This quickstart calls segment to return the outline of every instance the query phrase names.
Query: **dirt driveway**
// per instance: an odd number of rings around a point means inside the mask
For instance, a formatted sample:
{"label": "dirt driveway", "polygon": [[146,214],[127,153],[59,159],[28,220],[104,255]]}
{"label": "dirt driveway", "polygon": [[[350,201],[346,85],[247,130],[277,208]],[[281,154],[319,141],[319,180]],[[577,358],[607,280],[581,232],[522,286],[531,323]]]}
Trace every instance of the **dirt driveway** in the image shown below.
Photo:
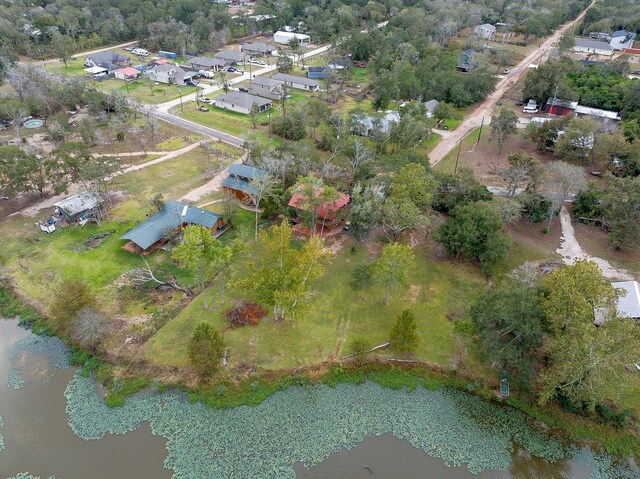
{"label": "dirt driveway", "polygon": [[542,61],[549,53],[553,45],[559,40],[563,33],[573,26],[577,22],[579,22],[589,9],[595,4],[595,0],[574,20],[561,27],[551,36],[541,44],[539,48],[535,50],[511,70],[510,74],[499,81],[494,92],[487,97],[448,137],[444,137],[434,149],[429,153],[430,162],[433,166],[440,161],[471,131],[480,126],[484,117],[490,117],[493,108],[495,104],[506,92],[509,88],[515,84],[523,73],[527,71],[529,64]]}

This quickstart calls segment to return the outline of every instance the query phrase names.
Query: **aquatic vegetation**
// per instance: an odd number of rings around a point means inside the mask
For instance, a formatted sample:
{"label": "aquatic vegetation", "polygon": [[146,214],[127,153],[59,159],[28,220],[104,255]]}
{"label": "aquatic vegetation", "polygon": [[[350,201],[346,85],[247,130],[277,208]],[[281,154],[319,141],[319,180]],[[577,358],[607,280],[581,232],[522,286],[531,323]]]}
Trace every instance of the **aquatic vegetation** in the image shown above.
{"label": "aquatic vegetation", "polygon": [[[56,337],[40,336],[32,334],[19,340],[10,347],[8,352],[8,356],[11,367],[8,372],[7,377],[7,385],[14,389],[19,389],[31,383],[45,383],[49,381],[53,378],[52,370],[64,369],[69,365],[69,351],[63,341]],[[33,374],[25,375],[21,365],[21,359],[26,355],[32,364],[34,358],[45,358],[49,363],[48,369],[37,375]]]}
{"label": "aquatic vegetation", "polygon": [[[6,479],[40,479],[40,477],[38,476],[34,476],[28,473],[18,473],[18,474]],[[55,476],[49,476],[48,479],[56,479]]]}
{"label": "aquatic vegetation", "polygon": [[137,428],[142,420],[148,420],[154,434],[166,437],[168,453],[164,466],[174,470],[176,478],[203,477],[242,478],[246,477],[295,478],[292,465],[299,461],[310,467],[343,448],[352,448],[366,436],[376,436],[390,432],[451,465],[465,465],[473,474],[488,469],[506,470],[510,464],[514,441],[530,452],[550,462],[560,459],[568,453],[557,440],[532,427],[524,414],[508,407],[500,407],[463,392],[451,390],[430,391],[418,387],[411,392],[383,388],[370,381],[361,385],[341,384],[334,389],[326,386],[294,386],[269,398],[258,406],[219,410],[188,402],[182,393],[172,392],[156,395],[147,391],[130,397],[122,408],[108,409],[97,392],[93,379],[76,374],[65,391],[70,426],[77,435],[88,440],[102,438],[106,433],[122,434]]}
{"label": "aquatic vegetation", "polygon": [[[2,434],[0,434],[0,453],[5,449],[4,440]],[[1,430],[4,426],[4,423],[2,418],[0,415],[0,428]]]}

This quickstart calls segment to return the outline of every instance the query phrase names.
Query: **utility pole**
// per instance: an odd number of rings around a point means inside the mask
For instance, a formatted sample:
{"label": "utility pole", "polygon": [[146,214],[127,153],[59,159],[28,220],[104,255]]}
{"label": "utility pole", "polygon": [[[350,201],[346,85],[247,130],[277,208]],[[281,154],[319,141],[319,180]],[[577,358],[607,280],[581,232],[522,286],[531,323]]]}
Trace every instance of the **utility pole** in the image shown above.
{"label": "utility pole", "polygon": [[459,142],[459,144],[456,159],[454,170],[454,176],[458,175],[457,174],[458,165],[461,147],[464,136]]}
{"label": "utility pole", "polygon": [[178,91],[179,91],[180,103],[182,113],[184,111],[183,106],[183,102],[182,98],[181,89],[180,85],[177,85]]}
{"label": "utility pole", "polygon": [[485,117],[483,115],[481,125],[479,131],[478,137],[477,140],[477,144],[479,144],[482,132],[484,121]]}

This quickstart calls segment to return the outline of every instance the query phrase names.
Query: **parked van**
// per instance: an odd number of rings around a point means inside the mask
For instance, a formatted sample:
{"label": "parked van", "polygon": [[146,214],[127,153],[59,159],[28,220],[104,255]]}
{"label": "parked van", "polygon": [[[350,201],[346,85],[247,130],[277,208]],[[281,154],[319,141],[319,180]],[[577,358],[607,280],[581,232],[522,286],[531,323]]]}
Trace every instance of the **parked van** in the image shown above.
{"label": "parked van", "polygon": [[523,113],[525,113],[534,114],[539,112],[539,109],[536,101],[532,100],[529,100],[528,104],[522,109]]}

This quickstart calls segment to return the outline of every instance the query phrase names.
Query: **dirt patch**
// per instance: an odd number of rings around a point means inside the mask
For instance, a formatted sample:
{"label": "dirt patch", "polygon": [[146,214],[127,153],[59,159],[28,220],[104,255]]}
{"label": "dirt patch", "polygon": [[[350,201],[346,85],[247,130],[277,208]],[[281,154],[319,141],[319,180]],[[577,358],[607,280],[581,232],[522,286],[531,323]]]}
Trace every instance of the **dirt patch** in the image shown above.
{"label": "dirt patch", "polygon": [[408,294],[409,301],[413,304],[417,303],[418,300],[420,296],[422,290],[422,286],[420,285],[411,285],[409,289]]}
{"label": "dirt patch", "polygon": [[582,223],[573,224],[576,237],[583,249],[589,254],[607,259],[616,266],[626,269],[635,274],[635,278],[640,277],[640,251],[637,249],[616,250],[610,242],[608,233],[603,229],[590,225]]}
{"label": "dirt patch", "polygon": [[547,222],[534,223],[524,220],[514,225],[507,226],[506,229],[514,242],[523,246],[528,249],[545,253],[550,258],[557,258],[556,250],[560,244],[560,239],[562,234],[560,222],[558,220],[554,220],[548,233],[543,234],[543,228],[547,226]]}
{"label": "dirt patch", "polygon": [[347,242],[348,237],[345,235],[339,235],[339,236],[328,239],[328,244],[326,249],[330,251],[333,256],[336,256],[339,252],[343,250]]}
{"label": "dirt patch", "polygon": [[115,229],[97,234],[91,235],[91,237],[84,243],[87,249],[90,250],[100,245],[104,240],[110,236],[115,233]]}

